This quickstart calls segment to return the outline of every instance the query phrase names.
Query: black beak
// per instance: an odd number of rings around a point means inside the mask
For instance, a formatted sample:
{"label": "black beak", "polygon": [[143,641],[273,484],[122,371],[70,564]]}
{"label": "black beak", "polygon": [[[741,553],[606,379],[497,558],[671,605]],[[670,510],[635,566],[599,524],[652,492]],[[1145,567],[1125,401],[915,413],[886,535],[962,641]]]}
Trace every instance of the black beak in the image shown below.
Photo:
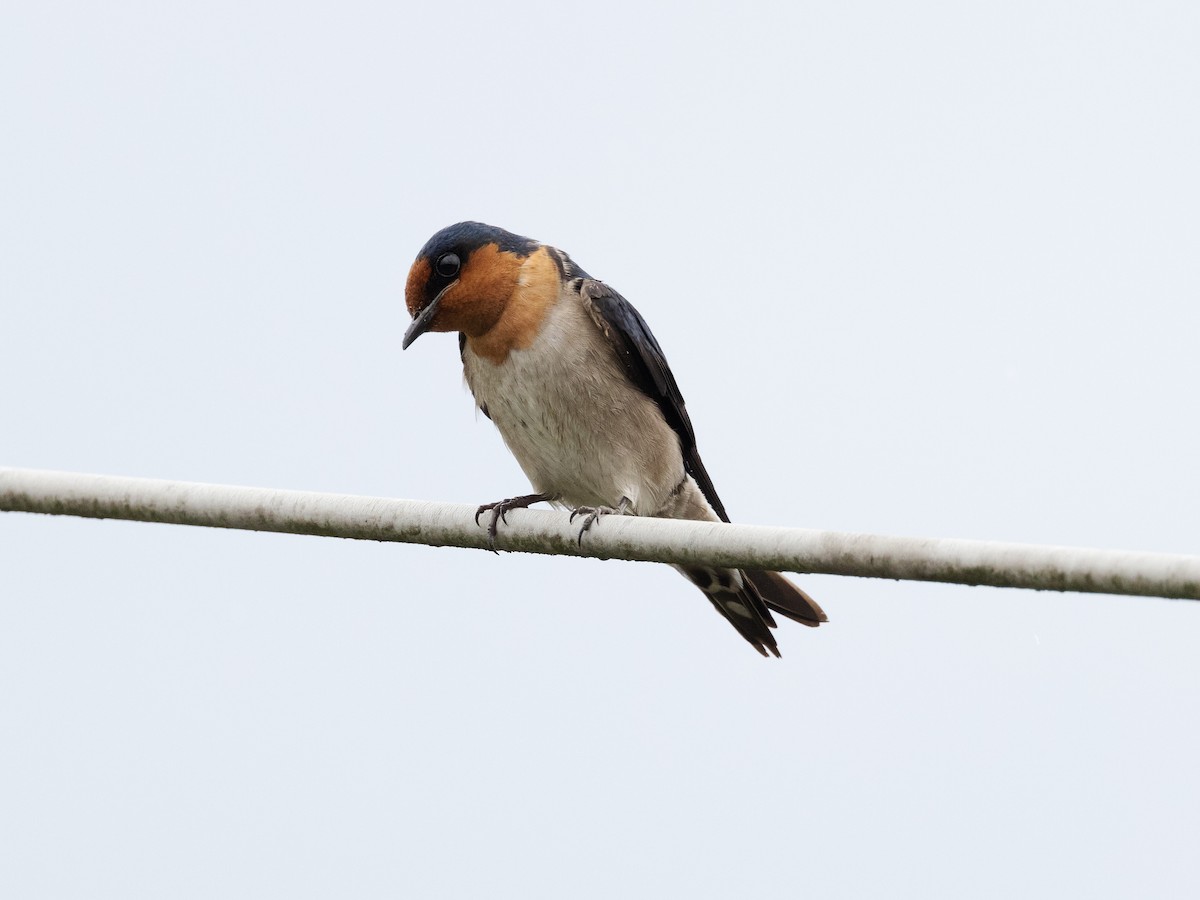
{"label": "black beak", "polygon": [[413,320],[406,332],[402,341],[402,350],[408,348],[416,339],[429,330],[434,318],[437,314],[442,297],[450,287],[457,282],[453,282],[441,290],[433,301],[420,312]]}

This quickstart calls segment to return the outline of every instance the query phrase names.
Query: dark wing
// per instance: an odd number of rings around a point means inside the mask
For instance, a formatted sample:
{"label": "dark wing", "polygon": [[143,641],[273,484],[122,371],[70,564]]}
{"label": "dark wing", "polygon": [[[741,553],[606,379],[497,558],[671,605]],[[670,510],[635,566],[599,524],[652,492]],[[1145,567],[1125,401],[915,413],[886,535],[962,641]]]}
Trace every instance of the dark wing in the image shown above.
{"label": "dark wing", "polygon": [[679,437],[686,471],[692,476],[713,508],[723,521],[729,522],[729,518],[697,451],[694,432],[681,394],[661,348],[641,315],[627,300],[604,283],[584,278],[580,291],[585,306],[616,351],[630,380],[644,393],[657,403],[668,424]]}

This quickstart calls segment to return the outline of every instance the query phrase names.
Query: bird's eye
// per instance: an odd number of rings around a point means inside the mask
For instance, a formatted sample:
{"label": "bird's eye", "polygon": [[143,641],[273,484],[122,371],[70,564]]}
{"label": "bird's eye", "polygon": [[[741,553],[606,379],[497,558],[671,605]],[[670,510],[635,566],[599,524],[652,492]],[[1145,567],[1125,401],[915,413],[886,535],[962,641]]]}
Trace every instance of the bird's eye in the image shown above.
{"label": "bird's eye", "polygon": [[460,269],[460,260],[457,254],[453,253],[446,253],[438,259],[435,266],[435,270],[440,277],[451,278],[457,275]]}

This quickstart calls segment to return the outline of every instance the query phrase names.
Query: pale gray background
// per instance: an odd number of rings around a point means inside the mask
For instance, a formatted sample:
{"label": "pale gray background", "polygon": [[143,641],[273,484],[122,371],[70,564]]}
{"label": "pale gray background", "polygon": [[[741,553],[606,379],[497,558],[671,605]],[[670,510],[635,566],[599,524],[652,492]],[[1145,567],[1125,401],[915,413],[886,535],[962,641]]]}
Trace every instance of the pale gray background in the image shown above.
{"label": "pale gray background", "polygon": [[[563,247],[638,305],[657,332],[684,389],[708,466],[735,520],[754,523],[1200,553],[1196,388],[1200,378],[1200,5],[1187,3],[1038,3],[749,5],[529,4],[8,4],[0,24],[0,463],[13,465],[479,503],[525,491],[527,482],[463,390],[454,337],[432,334],[401,355],[403,277],[431,232],[462,218],[482,219]],[[832,617],[828,628],[780,627],[783,661],[761,660],[678,575],[659,567],[0,514],[0,893],[7,897],[266,897],[1184,896],[1198,890],[1200,606],[1179,602],[803,577]]]}

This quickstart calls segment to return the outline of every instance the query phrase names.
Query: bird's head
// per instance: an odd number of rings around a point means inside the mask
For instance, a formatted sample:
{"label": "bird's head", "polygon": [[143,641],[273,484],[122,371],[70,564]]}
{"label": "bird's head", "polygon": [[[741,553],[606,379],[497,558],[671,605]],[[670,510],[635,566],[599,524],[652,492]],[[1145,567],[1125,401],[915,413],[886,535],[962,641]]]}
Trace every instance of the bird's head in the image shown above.
{"label": "bird's head", "polygon": [[403,338],[402,347],[406,348],[426,331],[459,331],[471,338],[486,334],[500,319],[522,280],[522,269],[531,256],[542,247],[539,243],[496,227],[476,222],[463,222],[445,228],[433,235],[421,250],[411,268],[406,282],[406,306],[414,319]]}

